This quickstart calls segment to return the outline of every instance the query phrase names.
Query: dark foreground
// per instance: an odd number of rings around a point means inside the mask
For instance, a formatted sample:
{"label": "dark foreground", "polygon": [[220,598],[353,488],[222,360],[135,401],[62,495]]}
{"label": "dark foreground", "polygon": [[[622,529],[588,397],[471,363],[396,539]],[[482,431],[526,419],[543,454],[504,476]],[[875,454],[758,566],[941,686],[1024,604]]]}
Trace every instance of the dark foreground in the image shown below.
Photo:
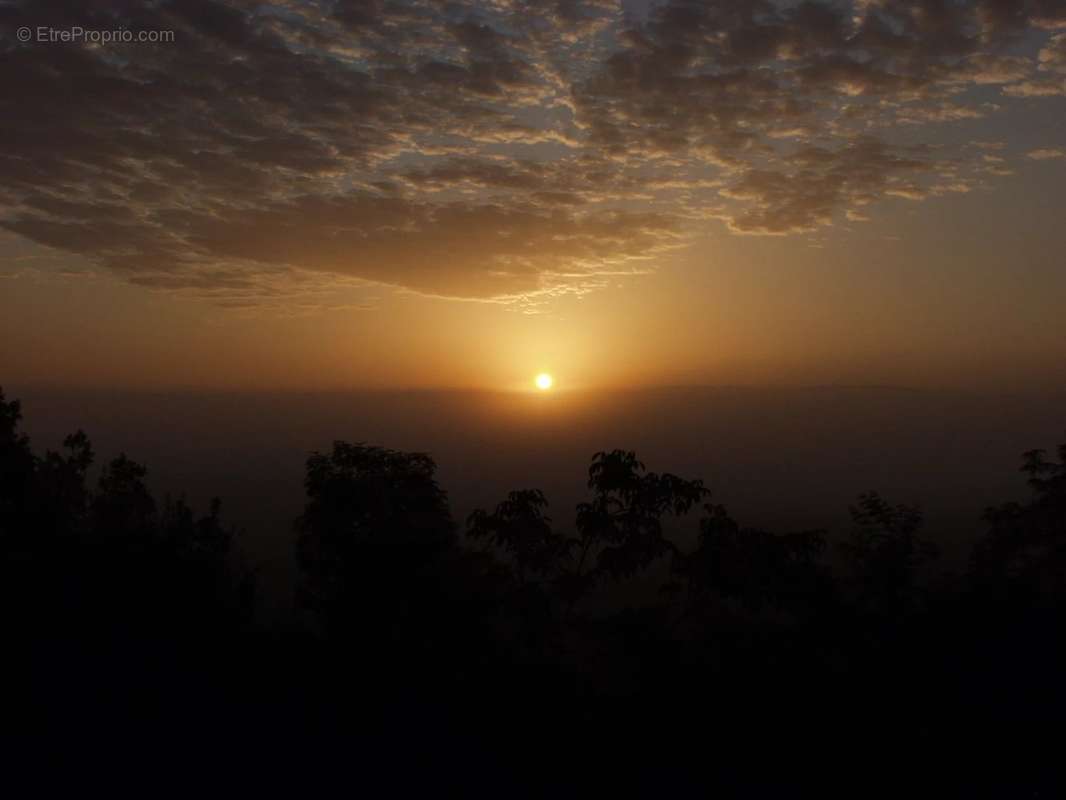
{"label": "dark foreground", "polygon": [[[152,498],[141,466],[123,455],[108,462],[94,487],[85,478],[94,456],[88,437],[74,433],[60,453],[34,454],[19,430],[21,408],[0,398],[0,580],[6,677],[1,750],[8,785],[116,794],[337,791],[374,796],[432,792],[501,796],[779,794],[1054,796],[1059,788],[1061,724],[1066,707],[1064,621],[1066,590],[1066,446],[1053,461],[1039,450],[1023,457],[1032,499],[988,509],[978,522],[985,531],[964,572],[946,573],[917,510],[867,493],[855,502],[852,531],[835,543],[822,530],[775,533],[740,526],[698,481],[649,471],[628,451],[597,453],[589,470],[588,497],[571,520],[552,522],[538,490],[515,490],[492,511],[473,513],[459,532],[428,456],[342,442],[307,461],[305,511],[294,524],[294,551],[301,569],[302,626],[278,630],[257,624],[255,577],[215,505],[199,516],[180,499]],[[664,535],[664,520],[687,515],[699,529],[696,546],[682,550]]]}

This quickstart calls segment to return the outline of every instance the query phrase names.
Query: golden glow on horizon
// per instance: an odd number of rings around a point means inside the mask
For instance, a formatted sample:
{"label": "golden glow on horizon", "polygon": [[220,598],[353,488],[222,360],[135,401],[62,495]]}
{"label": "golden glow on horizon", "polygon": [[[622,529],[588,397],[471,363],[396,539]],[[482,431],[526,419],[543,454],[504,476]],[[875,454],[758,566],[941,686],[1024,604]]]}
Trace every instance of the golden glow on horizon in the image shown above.
{"label": "golden glow on horizon", "polygon": [[551,389],[554,383],[553,377],[547,373],[540,373],[535,378],[534,383],[539,390],[544,391]]}
{"label": "golden glow on horizon", "polygon": [[[556,297],[533,315],[508,305],[458,302],[382,290],[364,307],[360,288],[336,297],[356,309],[287,314],[220,308],[209,298],[148,293],[102,271],[92,277],[31,270],[5,275],[28,252],[30,263],[44,263],[55,254],[36,246],[25,251],[0,246],[0,356],[5,391],[14,392],[16,384],[58,384],[71,387],[331,391],[362,390],[461,390],[526,395],[536,408],[557,409],[577,393],[688,385],[771,386],[831,384],[996,387],[1006,381],[1062,389],[1057,368],[1066,356],[1066,334],[1054,301],[1066,292],[1066,271],[1055,269],[1054,255],[1066,242],[1058,232],[1034,239],[1024,255],[1034,282],[1020,288],[1013,273],[1000,267],[1023,255],[1004,240],[959,238],[949,259],[938,247],[937,228],[929,221],[906,251],[889,247],[873,229],[825,249],[799,248],[787,237],[722,237],[698,241],[692,251],[665,259],[656,272],[585,295]],[[1029,204],[1017,213],[1054,232],[1054,211]],[[545,391],[534,381],[540,372],[561,376]],[[961,306],[955,288],[973,280],[975,289]],[[995,327],[975,323],[981,316],[998,321]],[[1015,213],[995,205],[988,213]],[[1028,317],[1010,309],[1029,308]],[[1050,178],[1041,191],[1054,191]]]}

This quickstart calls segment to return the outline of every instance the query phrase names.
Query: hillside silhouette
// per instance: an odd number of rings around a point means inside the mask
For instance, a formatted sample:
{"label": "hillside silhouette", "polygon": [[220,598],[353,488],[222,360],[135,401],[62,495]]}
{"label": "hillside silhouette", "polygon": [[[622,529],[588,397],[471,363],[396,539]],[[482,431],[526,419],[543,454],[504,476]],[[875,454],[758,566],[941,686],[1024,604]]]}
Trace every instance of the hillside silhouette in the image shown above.
{"label": "hillside silhouette", "polygon": [[[598,451],[588,467],[587,498],[570,514],[555,511],[541,490],[524,486],[458,522],[430,455],[342,441],[307,458],[304,511],[293,523],[293,556],[299,568],[299,628],[278,630],[258,621],[255,569],[217,499],[199,514],[181,497],[153,498],[143,465],[121,453],[99,467],[89,438],[81,430],[67,437],[60,452],[35,453],[20,430],[22,407],[0,394],[0,572],[10,701],[3,721],[6,758],[43,786],[102,776],[116,791],[269,787],[307,791],[343,780],[353,793],[434,791],[525,796],[702,794],[742,796],[834,790],[866,795],[903,791],[1045,795],[1060,785],[1057,732],[1066,709],[1066,448],[1025,452],[1021,465],[1031,498],[974,512],[982,534],[964,571],[945,569],[919,509],[871,491],[855,498],[848,531],[769,531],[745,526],[698,480],[650,470],[629,450]],[[666,534],[679,525],[695,531],[694,545],[682,547]]]}

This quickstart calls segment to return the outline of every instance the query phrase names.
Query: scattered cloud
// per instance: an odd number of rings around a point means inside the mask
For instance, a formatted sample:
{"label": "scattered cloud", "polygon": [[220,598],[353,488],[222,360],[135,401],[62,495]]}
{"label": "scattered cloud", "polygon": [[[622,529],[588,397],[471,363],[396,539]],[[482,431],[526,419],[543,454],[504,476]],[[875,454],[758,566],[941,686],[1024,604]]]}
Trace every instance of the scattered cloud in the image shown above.
{"label": "scattered cloud", "polygon": [[1027,153],[1028,158],[1035,160],[1066,159],[1066,148],[1042,148],[1032,150]]}
{"label": "scattered cloud", "polygon": [[[747,235],[788,234],[869,219],[885,196],[915,200],[967,190],[1010,169],[967,148],[904,145],[894,132],[970,123],[1001,111],[990,99],[1066,95],[1066,6],[1056,0],[749,2],[662,0],[638,15],[609,0],[451,2],[378,0],[197,0],[74,4],[18,1],[0,6],[0,109],[0,226],[8,232],[79,256],[136,284],[162,291],[192,293],[240,309],[287,297],[293,308],[321,310],[329,285],[382,284],[429,295],[535,306],[546,298],[592,290],[617,275],[638,273],[713,219]],[[173,43],[16,43],[13,30],[21,26],[175,31]],[[1024,55],[1026,37],[1039,41]]]}
{"label": "scattered cloud", "polygon": [[1033,98],[1066,96],[1066,77],[1026,81],[1003,88],[1004,93],[1013,97]]}

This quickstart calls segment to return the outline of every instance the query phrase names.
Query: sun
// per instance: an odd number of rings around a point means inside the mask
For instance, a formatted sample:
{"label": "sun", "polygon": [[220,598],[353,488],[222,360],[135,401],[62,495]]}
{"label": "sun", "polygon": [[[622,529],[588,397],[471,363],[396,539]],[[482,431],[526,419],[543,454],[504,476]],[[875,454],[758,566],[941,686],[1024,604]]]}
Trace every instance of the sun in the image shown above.
{"label": "sun", "polygon": [[540,373],[535,377],[534,382],[537,388],[542,391],[548,391],[553,385],[554,381],[552,376],[547,373]]}

